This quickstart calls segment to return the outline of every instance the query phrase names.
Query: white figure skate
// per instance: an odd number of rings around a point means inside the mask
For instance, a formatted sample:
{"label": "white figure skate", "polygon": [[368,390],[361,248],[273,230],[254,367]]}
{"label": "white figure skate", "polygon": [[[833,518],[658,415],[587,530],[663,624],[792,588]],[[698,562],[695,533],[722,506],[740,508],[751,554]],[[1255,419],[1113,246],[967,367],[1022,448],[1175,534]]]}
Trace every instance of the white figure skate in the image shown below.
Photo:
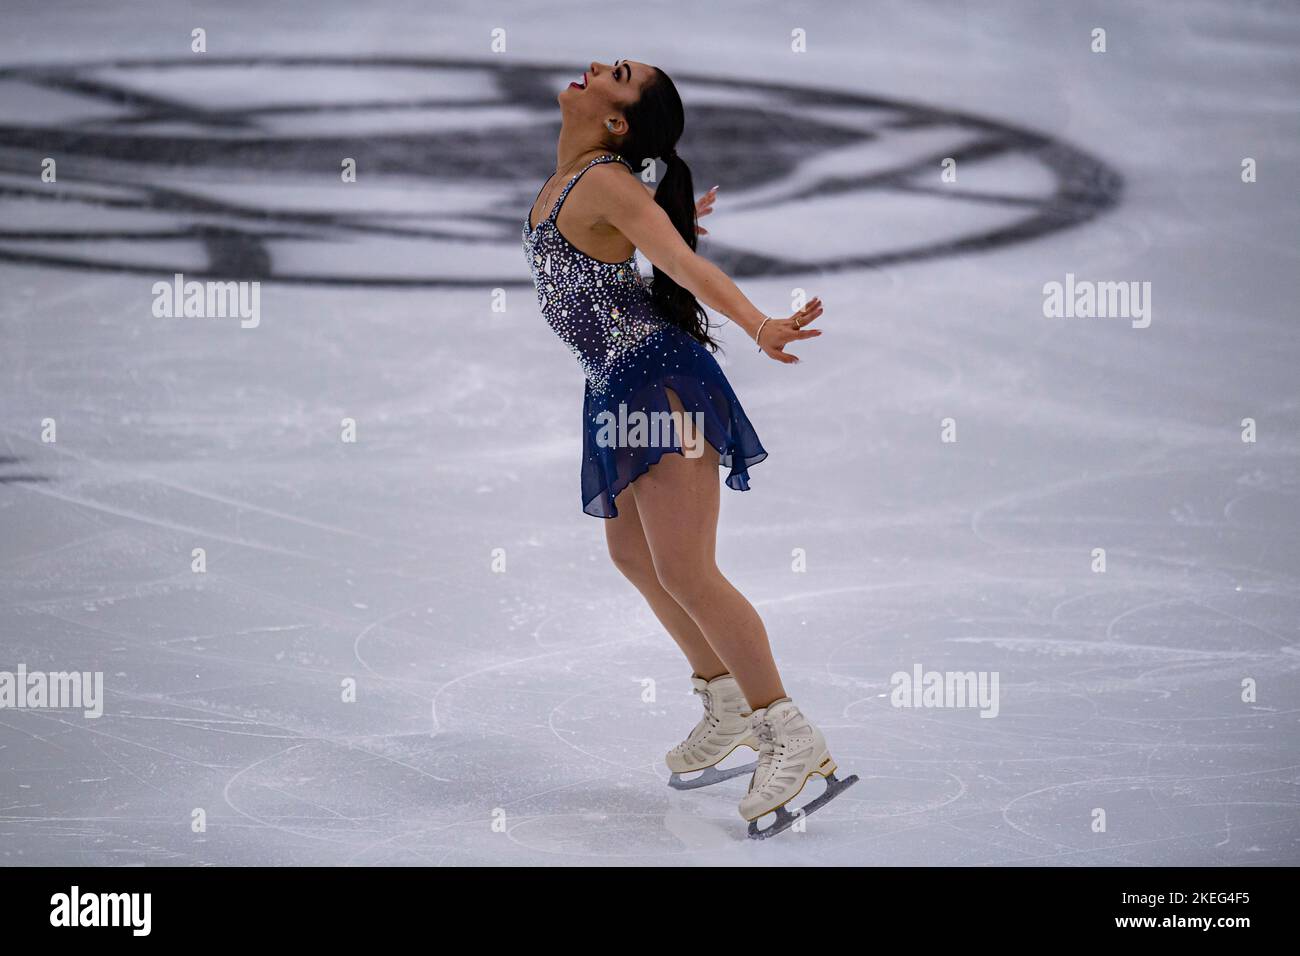
{"label": "white figure skate", "polygon": [[[739,747],[744,745],[757,752],[759,744],[752,733],[749,719],[750,709],[734,678],[728,673],[708,681],[695,676],[691,677],[694,692],[703,698],[705,714],[685,740],[666,755],[666,761],[671,773],[669,786],[681,790],[697,789],[752,772],[756,766],[755,761],[721,771],[715,767]],[[699,776],[684,780],[682,774],[703,771]]]}
{"label": "white figure skate", "polygon": [[[823,735],[799,710],[789,698],[781,698],[768,706],[754,711],[750,719],[753,732],[759,741],[759,759],[747,793],[740,803],[739,809],[743,818],[749,821],[748,836],[754,839],[765,839],[789,828],[799,817],[811,814],[859,780],[854,774],[841,781],[835,777],[836,764],[829,752]],[[821,775],[826,781],[825,792],[791,814],[785,806],[800,794],[808,779],[815,775]],[[758,828],[758,819],[771,812],[776,812],[776,822],[765,829]]]}

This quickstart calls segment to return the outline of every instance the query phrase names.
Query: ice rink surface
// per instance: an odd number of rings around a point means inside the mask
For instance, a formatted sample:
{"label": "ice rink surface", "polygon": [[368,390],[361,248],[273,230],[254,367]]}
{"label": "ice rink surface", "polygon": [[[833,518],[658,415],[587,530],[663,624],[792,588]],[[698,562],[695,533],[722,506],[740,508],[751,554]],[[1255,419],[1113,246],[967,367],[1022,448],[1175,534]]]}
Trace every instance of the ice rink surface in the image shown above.
{"label": "ice rink surface", "polygon": [[[0,864],[808,865],[1251,865],[1300,863],[1300,551],[1299,300],[1300,12],[1293,4],[765,4],[736,2],[666,6],[638,4],[5,4],[0,74],[0,669],[103,671],[105,713],[0,709]],[[745,495],[723,490],[719,564],[763,613],[788,688],[860,783],[792,833],[755,845],[736,810],[744,779],[689,794],[668,790],[662,756],[699,718],[687,665],[605,554],[602,523],[580,512],[580,370],[539,317],[518,240],[526,207],[554,163],[552,96],[591,61],[624,56],[689,77],[684,157],[720,197],[703,251],[729,267],[761,308],[786,314],[794,288],[825,299],[824,333],[792,368],[766,360],[731,326],[722,362],[769,452]],[[263,280],[260,321],[154,318],[151,286],[176,271]],[[892,707],[889,676],[915,668],[999,674],[999,712]],[[1151,282],[1151,320],[1043,317],[1044,283],[1083,279]],[[959,155],[957,184],[940,184],[937,158]],[[360,182],[339,184],[341,157],[358,158]],[[38,182],[43,157],[58,159],[58,184]],[[208,30],[208,55],[189,52],[192,28]],[[1093,28],[1107,30],[1107,53],[1089,52]],[[357,420],[358,442],[340,441],[341,419]],[[1258,182],[1241,182],[1244,157],[1257,160]],[[492,29],[506,29],[506,53],[490,52]]]}

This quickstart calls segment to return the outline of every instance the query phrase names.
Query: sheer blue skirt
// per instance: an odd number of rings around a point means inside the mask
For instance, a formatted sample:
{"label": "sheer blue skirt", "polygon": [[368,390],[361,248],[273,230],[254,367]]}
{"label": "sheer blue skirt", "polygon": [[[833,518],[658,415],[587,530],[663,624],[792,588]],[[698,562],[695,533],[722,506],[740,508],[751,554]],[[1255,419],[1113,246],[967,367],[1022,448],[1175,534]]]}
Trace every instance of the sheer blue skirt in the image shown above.
{"label": "sheer blue skirt", "polygon": [[[580,477],[584,513],[603,518],[617,517],[616,496],[666,454],[699,454],[701,438],[718,453],[720,467],[728,469],[725,485],[741,492],[749,489],[748,468],[768,457],[738,399],[711,352],[678,327],[669,326],[649,337],[636,351],[626,356],[612,372],[605,388],[597,393],[587,382],[584,401],[584,458]],[[677,395],[690,427],[684,431],[670,415],[669,390]]]}

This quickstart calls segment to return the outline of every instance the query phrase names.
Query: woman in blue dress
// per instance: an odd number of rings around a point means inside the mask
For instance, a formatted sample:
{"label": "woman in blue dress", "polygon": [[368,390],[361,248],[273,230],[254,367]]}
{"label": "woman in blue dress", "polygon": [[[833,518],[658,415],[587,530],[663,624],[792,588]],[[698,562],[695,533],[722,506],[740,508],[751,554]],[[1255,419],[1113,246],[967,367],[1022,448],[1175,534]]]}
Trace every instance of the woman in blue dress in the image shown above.
{"label": "woman in blue dress", "polygon": [[[669,76],[651,65],[625,60],[612,64],[596,63],[558,95],[562,118],[555,174],[544,183],[524,224],[524,244],[543,317],[575,354],[585,375],[582,501],[585,513],[604,518],[609,552],[614,563],[640,592],[693,667],[692,684],[704,701],[704,717],[666,757],[674,787],[701,786],[754,770],[739,810],[757,837],[781,831],[795,818],[784,809],[814,774],[827,779],[827,792],[802,810],[809,813],[857,778],[839,782],[823,736],[786,695],[760,616],[714,563],[720,495],[718,467],[724,468],[729,489],[748,490],[748,469],[768,455],[711,351],[716,349],[701,302],[738,324],[768,357],[785,364],[798,361],[785,347],[821,333],[806,327],[823,312],[818,298],[787,318],[765,316],[719,268],[697,254],[697,211],[708,211],[713,192],[695,204],[691,174],[675,147],[684,127],[683,104]],[[715,766],[741,745],[758,751],[757,763],[724,772]],[[657,158],[666,170],[652,195],[637,174]],[[653,264],[653,277],[642,277],[635,256],[637,249]],[[774,811],[778,822],[764,832],[755,821]]]}

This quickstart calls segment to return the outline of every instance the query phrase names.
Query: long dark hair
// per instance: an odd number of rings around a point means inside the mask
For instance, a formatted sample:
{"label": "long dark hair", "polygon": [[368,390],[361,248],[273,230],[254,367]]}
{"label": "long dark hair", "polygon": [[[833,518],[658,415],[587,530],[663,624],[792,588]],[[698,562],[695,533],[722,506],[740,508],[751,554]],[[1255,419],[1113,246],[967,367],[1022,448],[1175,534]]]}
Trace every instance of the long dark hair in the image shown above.
{"label": "long dark hair", "polygon": [[[646,159],[661,159],[667,169],[655,192],[655,201],[664,210],[679,233],[693,251],[697,248],[697,228],[692,175],[688,166],[674,150],[684,128],[684,108],[676,87],[668,75],[656,68],[654,78],[643,88],[639,100],[624,111],[630,129],[616,150],[637,170],[644,169]],[[653,268],[652,297],[656,307],[672,323],[682,328],[703,345],[714,351],[719,344],[711,337],[706,313],[693,294],[675,282],[658,268]]]}

